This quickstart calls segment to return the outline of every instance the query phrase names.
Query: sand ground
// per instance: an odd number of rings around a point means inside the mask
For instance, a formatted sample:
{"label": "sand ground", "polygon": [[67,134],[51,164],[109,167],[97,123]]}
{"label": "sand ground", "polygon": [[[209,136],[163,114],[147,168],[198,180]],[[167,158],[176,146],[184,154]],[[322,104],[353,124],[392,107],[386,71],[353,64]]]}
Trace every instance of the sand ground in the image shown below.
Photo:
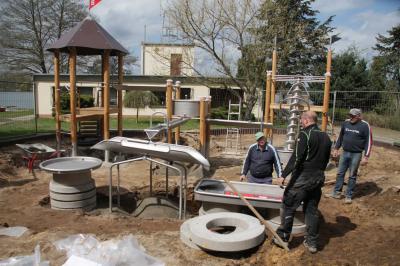
{"label": "sand ground", "polygon": [[[26,226],[30,231],[18,238],[0,236],[0,258],[31,254],[36,245],[40,244],[43,258],[49,260],[52,265],[62,265],[66,259],[66,255],[56,250],[52,242],[76,233],[95,234],[98,239],[105,240],[129,234],[133,234],[145,248],[147,253],[163,261],[168,265],[341,265],[400,265],[400,247],[400,150],[387,149],[374,146],[369,164],[361,169],[352,205],[345,205],[343,200],[328,199],[323,197],[320,204],[321,215],[319,252],[314,255],[309,254],[302,245],[302,237],[295,237],[290,245],[292,251],[288,252],[271,245],[269,238],[257,249],[239,254],[212,254],[188,248],[179,240],[179,227],[183,221],[173,218],[140,218],[131,216],[136,201],[149,195],[149,163],[143,162],[121,166],[122,208],[127,213],[117,212],[109,213],[107,208],[108,198],[108,174],[106,166],[94,171],[92,175],[96,181],[98,206],[96,210],[88,212],[78,211],[57,211],[50,208],[48,202],[50,174],[36,168],[33,175],[23,166],[20,151],[14,146],[0,148],[0,226]],[[224,136],[212,138],[210,163],[213,167],[206,177],[218,179],[238,180],[243,157],[223,154]],[[190,174],[188,179],[189,187],[188,205],[190,211],[189,216],[196,215],[199,204],[193,201],[193,188],[199,178]],[[155,169],[153,193],[162,195],[165,190],[165,177],[163,169]],[[175,199],[180,178],[171,175],[169,183],[170,198]],[[242,137],[243,152],[252,141],[252,135]],[[327,171],[327,181],[335,180],[336,168]],[[196,136],[186,136],[186,141],[192,146],[197,147]],[[330,192],[333,186],[331,182],[323,188],[323,192]],[[54,139],[39,141],[50,146],[54,146]]]}

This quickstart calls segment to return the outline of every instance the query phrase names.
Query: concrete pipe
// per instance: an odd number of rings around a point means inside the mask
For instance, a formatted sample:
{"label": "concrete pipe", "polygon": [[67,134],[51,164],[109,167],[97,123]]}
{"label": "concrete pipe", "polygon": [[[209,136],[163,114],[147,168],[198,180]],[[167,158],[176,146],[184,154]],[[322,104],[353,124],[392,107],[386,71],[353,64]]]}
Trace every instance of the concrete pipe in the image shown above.
{"label": "concrete pipe", "polygon": [[[219,213],[207,214],[189,220],[190,238],[194,244],[204,249],[208,250],[228,252],[241,251],[249,249],[259,245],[265,240],[264,225],[261,225],[257,218],[245,214],[226,212],[221,212]],[[216,232],[214,228],[231,228],[234,230],[224,234]]]}

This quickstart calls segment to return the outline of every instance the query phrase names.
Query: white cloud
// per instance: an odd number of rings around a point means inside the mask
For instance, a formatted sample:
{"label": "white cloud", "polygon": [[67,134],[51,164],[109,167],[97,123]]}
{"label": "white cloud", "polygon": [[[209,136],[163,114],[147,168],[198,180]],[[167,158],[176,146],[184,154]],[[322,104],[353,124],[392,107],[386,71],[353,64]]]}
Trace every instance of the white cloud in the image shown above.
{"label": "white cloud", "polygon": [[103,0],[97,5],[90,12],[98,18],[101,25],[115,38],[135,56],[139,56],[140,44],[144,39],[144,28],[146,24],[146,31],[147,41],[151,41],[155,42],[160,40],[162,23],[162,19],[159,0],[149,0],[145,1],[141,0],[131,0],[127,1],[117,0]]}
{"label": "white cloud", "polygon": [[352,9],[365,7],[371,4],[372,4],[373,0],[316,0],[312,5],[313,8],[318,10],[322,13],[329,13],[333,15],[335,12],[348,10],[352,10]]}
{"label": "white cloud", "polygon": [[374,47],[376,43],[376,36],[379,34],[386,35],[388,30],[389,30],[394,26],[400,23],[400,16],[396,11],[385,14],[379,13],[371,10],[354,15],[346,25],[337,26],[336,32],[340,33],[341,40],[334,44],[333,48],[337,51],[340,52],[346,49],[351,45],[356,45],[361,51],[365,57],[370,58],[374,53],[372,47]]}

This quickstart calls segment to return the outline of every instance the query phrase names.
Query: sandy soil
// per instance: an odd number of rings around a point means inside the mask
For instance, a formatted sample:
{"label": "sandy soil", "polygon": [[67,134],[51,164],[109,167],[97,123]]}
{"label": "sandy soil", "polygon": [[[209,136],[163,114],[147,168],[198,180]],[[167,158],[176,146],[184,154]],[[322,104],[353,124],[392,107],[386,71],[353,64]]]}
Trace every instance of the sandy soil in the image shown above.
{"label": "sandy soil", "polygon": [[[149,164],[144,162],[126,165],[121,168],[121,185],[123,193],[121,200],[122,209],[127,213],[117,212],[109,213],[107,207],[108,200],[107,187],[107,169],[103,167],[93,172],[98,192],[98,208],[92,212],[74,211],[57,211],[49,208],[48,199],[50,174],[36,169],[33,175],[23,166],[20,151],[14,146],[0,148],[0,226],[26,226],[30,231],[18,238],[0,236],[0,258],[31,254],[36,245],[40,244],[43,258],[49,260],[52,265],[62,265],[66,259],[65,254],[57,251],[52,242],[76,233],[95,234],[98,239],[105,240],[129,234],[133,234],[145,248],[149,254],[160,259],[168,265],[309,265],[399,265],[400,225],[400,151],[374,147],[369,164],[361,169],[352,205],[345,205],[343,201],[322,198],[320,205],[321,216],[319,253],[313,255],[309,254],[302,245],[302,237],[294,238],[290,246],[292,251],[288,252],[271,245],[269,238],[259,247],[252,251],[236,254],[212,254],[187,248],[179,239],[180,220],[172,218],[138,218],[131,215],[136,201],[149,195]],[[224,137],[212,139],[211,159],[212,169],[206,176],[218,179],[225,177],[231,180],[238,180],[243,156],[232,156],[221,154]],[[165,189],[164,169],[154,169],[154,193],[164,193]],[[169,183],[170,198],[176,199],[178,182],[178,177],[172,176]],[[190,215],[195,215],[199,204],[193,201],[193,194],[189,193],[189,203]],[[192,190],[198,180],[197,176],[189,176],[189,190]],[[327,181],[335,179],[336,169],[331,169],[327,174]],[[251,141],[251,136],[242,138],[243,150]],[[53,147],[53,140],[38,141]],[[324,187],[324,192],[329,192],[333,189],[331,184]],[[195,138],[189,140],[191,146],[196,146]]]}

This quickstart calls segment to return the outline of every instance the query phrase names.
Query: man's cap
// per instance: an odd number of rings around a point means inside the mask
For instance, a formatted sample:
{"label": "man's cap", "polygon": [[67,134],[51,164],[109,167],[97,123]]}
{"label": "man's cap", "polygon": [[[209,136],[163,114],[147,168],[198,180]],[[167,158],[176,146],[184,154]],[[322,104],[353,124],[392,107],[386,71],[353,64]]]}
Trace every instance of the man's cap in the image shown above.
{"label": "man's cap", "polygon": [[258,132],[255,134],[255,138],[257,142],[260,138],[264,137],[264,133],[262,132]]}
{"label": "man's cap", "polygon": [[361,110],[359,109],[354,108],[350,110],[349,113],[350,115],[354,116],[361,115]]}

